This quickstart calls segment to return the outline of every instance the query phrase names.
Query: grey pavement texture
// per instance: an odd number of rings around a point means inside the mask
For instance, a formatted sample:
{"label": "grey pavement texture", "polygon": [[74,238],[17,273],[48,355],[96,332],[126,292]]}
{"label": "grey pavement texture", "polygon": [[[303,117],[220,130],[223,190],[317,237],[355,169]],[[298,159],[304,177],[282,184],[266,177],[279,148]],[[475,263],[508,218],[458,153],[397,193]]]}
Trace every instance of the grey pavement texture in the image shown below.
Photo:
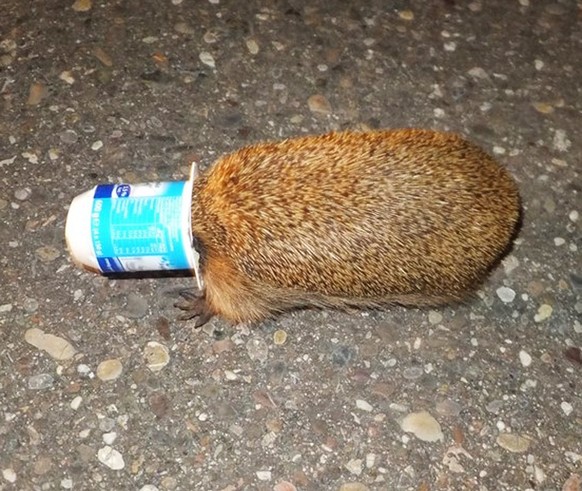
{"label": "grey pavement texture", "polygon": [[[98,0],[1,1],[0,17],[0,490],[417,490],[579,490],[582,473],[582,315],[581,216],[582,4],[570,0],[372,1]],[[462,305],[429,311],[396,307],[378,312],[305,311],[290,313],[257,326],[231,326],[216,318],[201,330],[177,321],[173,304],[180,289],[193,285],[192,278],[107,279],[79,269],[70,260],[64,240],[65,217],[71,198],[99,183],[185,180],[192,158],[206,168],[220,155],[252,142],[344,129],[412,127],[458,131],[485,148],[513,173],[523,194],[524,224],[513,250],[473,299]]]}

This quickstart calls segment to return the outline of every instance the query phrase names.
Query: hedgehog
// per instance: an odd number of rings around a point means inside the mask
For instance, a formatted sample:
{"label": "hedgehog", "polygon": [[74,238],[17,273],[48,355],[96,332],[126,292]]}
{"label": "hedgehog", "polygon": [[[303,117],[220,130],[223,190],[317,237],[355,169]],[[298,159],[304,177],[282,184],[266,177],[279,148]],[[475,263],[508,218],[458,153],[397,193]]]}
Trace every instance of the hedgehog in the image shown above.
{"label": "hedgehog", "polygon": [[517,231],[521,213],[519,190],[512,176],[487,153],[458,134],[420,129],[400,129],[363,132],[345,131],[250,145],[220,158],[194,181],[192,200],[192,241],[200,256],[200,270],[204,286],[198,295],[186,290],[177,306],[183,310],[182,319],[196,319],[197,328],[216,315],[232,323],[256,323],[289,310],[305,308],[380,309],[395,304],[410,307],[428,307],[464,301],[478,288],[509,249]]}

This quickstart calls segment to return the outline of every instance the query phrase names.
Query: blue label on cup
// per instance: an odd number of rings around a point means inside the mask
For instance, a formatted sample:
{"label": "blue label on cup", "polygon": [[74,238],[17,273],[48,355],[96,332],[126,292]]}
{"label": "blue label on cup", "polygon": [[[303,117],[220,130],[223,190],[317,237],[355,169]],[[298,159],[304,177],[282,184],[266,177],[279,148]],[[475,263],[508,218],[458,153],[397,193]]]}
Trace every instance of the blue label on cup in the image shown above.
{"label": "blue label on cup", "polygon": [[188,206],[184,206],[183,198],[186,182],[166,182],[140,185],[98,185],[95,191],[92,205],[91,220],[91,236],[96,257],[101,270],[106,273],[134,271],[147,271],[191,268],[189,252],[191,247],[185,230],[189,225]]}

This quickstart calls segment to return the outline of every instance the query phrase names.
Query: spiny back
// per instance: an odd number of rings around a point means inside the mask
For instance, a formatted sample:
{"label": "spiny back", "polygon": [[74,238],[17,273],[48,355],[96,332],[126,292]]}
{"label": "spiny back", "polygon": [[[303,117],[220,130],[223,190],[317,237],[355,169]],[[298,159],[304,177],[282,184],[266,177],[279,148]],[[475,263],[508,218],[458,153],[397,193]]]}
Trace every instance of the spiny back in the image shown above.
{"label": "spiny back", "polygon": [[383,297],[390,294],[460,294],[477,282],[506,246],[519,216],[519,200],[516,186],[507,172],[485,153],[456,135],[422,130],[399,130],[364,133],[342,132],[249,146],[222,158],[195,185],[193,211],[193,232],[212,253],[226,258],[252,280],[278,287],[292,288],[340,297]]}

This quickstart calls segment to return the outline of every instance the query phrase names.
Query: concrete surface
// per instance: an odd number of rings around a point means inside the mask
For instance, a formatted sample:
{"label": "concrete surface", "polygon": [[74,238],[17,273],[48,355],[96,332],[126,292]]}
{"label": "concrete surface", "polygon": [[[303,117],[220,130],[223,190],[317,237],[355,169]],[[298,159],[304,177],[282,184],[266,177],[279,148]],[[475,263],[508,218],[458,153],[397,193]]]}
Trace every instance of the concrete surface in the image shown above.
{"label": "concrete surface", "polygon": [[[188,0],[128,1],[82,0],[30,2],[3,0],[0,9],[0,485],[2,490],[430,490],[579,490],[582,471],[581,323],[580,198],[582,78],[581,3],[565,0],[425,1],[283,1]],[[177,321],[173,303],[180,288],[193,284],[190,278],[109,280],[80,270],[70,262],[63,236],[67,207],[74,196],[98,183],[185,178],[192,157],[207,167],[218,155],[255,141],[337,129],[415,126],[460,131],[498,157],[519,180],[525,207],[524,225],[513,251],[474,300],[462,306],[434,311],[402,309],[346,314],[329,311],[296,312],[259,326],[228,326],[216,318],[200,332]]]}

